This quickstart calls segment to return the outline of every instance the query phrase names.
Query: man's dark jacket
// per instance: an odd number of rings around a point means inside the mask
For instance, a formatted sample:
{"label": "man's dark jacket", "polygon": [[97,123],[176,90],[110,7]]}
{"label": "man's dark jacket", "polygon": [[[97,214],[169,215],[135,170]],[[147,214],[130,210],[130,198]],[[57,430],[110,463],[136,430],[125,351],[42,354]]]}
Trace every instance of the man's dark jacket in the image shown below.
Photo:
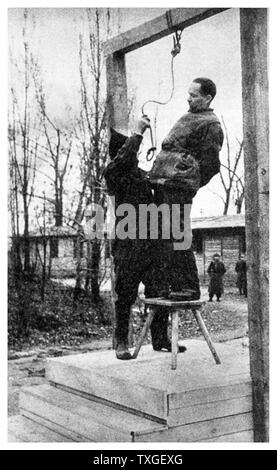
{"label": "man's dark jacket", "polygon": [[219,153],[222,147],[224,137],[219,119],[217,117],[211,108],[203,111],[193,112],[189,111],[178,120],[162,143],[161,149],[149,174],[151,181],[156,182],[163,181],[164,184],[172,188],[177,187],[186,194],[191,194],[191,198],[194,197],[199,188],[207,184],[213,176],[219,172],[220,166]]}
{"label": "man's dark jacket", "polygon": [[[137,153],[142,141],[142,136],[138,134],[134,134],[125,140],[125,142],[111,162],[108,165],[104,172],[108,193],[110,196],[114,196],[115,200],[115,214],[119,206],[123,204],[130,204],[135,209],[136,215],[136,240],[131,239],[121,240],[125,244],[129,242],[135,243],[144,242],[146,240],[139,240],[139,208],[140,204],[144,204],[148,205],[154,202],[153,196],[149,182],[144,171],[138,167]],[[124,219],[125,215],[116,216],[116,227],[120,220]],[[113,242],[113,250],[117,242],[117,236],[114,244]],[[110,156],[114,153],[110,151]]]}

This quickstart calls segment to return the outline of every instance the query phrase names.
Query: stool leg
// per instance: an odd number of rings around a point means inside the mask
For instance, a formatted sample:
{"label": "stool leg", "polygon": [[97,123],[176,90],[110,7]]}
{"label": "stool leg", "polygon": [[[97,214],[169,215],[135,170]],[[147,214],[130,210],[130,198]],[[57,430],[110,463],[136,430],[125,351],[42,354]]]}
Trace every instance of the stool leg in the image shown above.
{"label": "stool leg", "polygon": [[132,356],[133,359],[136,359],[140,350],[144,340],[150,327],[155,314],[155,309],[151,308],[150,307],[149,312],[144,325],[140,336],[137,344],[135,348],[134,352]]}
{"label": "stool leg", "polygon": [[193,313],[195,317],[201,331],[204,337],[213,356],[215,360],[216,364],[221,364],[221,362],[214,347],[212,342],[208,331],[202,318],[201,314],[197,309],[193,309]]}
{"label": "stool leg", "polygon": [[128,347],[131,348],[133,347],[134,343],[134,339],[133,322],[133,313],[131,309],[129,319],[128,337]]}
{"label": "stool leg", "polygon": [[171,345],[172,349],[171,360],[171,369],[174,370],[177,368],[177,363],[178,343],[178,312],[176,311],[172,311],[172,338]]}

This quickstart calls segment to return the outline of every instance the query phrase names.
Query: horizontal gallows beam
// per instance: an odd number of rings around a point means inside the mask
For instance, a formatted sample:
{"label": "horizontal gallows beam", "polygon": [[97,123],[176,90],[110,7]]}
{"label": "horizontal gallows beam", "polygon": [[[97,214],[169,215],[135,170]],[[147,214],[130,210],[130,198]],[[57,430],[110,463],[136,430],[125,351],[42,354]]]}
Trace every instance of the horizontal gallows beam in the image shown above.
{"label": "horizontal gallows beam", "polygon": [[116,53],[122,53],[124,54],[151,43],[166,36],[179,29],[181,30],[206,19],[228,9],[229,8],[177,8],[166,11],[163,15],[157,17],[152,20],[145,23],[116,36],[104,43],[104,49],[105,55],[110,55]]}

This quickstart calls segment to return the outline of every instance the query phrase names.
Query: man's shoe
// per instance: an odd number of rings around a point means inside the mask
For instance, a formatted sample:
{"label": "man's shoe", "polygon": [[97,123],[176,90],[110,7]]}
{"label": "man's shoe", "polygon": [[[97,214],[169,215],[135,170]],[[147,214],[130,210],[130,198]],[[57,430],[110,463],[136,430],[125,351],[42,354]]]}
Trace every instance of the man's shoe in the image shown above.
{"label": "man's shoe", "polygon": [[177,301],[190,301],[199,300],[200,298],[200,293],[188,288],[177,292],[173,291],[171,291],[168,297],[169,299]]}
{"label": "man's shoe", "polygon": [[117,347],[115,352],[116,354],[117,359],[124,360],[128,360],[132,358],[132,356],[126,344],[124,343],[118,343]]}
{"label": "man's shoe", "polygon": [[[168,289],[164,289],[162,290],[161,290],[156,293],[155,297],[164,299],[168,299],[170,294],[170,290]],[[149,298],[153,297],[153,295],[149,295],[151,296],[145,296],[146,299]]]}
{"label": "man's shoe", "polygon": [[[164,341],[161,341],[163,342],[153,344],[153,349],[156,351],[163,351],[171,352],[172,350],[171,342],[168,340]],[[178,353],[182,353],[186,351],[187,349],[185,346],[181,345],[178,344]]]}

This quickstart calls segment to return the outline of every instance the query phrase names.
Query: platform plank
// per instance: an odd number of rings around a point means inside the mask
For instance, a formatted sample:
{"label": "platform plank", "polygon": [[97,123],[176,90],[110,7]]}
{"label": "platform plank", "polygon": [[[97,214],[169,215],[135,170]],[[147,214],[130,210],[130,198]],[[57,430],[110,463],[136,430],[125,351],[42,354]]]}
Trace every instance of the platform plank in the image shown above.
{"label": "platform plank", "polygon": [[27,418],[41,426],[45,428],[50,429],[54,431],[60,435],[65,436],[68,441],[73,442],[93,442],[91,438],[90,439],[86,438],[80,434],[71,430],[67,427],[66,428],[63,426],[55,422],[36,414],[32,412],[26,411],[26,409],[22,410],[22,416],[26,417]]}
{"label": "platform plank", "polygon": [[254,435],[253,430],[248,430],[237,433],[233,433],[224,435],[211,439],[206,439],[205,442],[253,442],[254,440]]}
{"label": "platform plank", "polygon": [[199,422],[195,423],[172,427],[170,427],[165,430],[149,433],[134,433],[134,442],[196,442],[201,441],[205,442],[207,440],[226,435],[232,430],[235,434],[253,429],[253,418],[252,413],[245,413],[232,416]]}
{"label": "platform plank", "polygon": [[175,409],[170,411],[167,423],[169,426],[174,425],[193,423],[200,421],[204,421],[222,417],[235,415],[252,411],[253,408],[252,403],[252,396],[246,396],[228,400],[222,400],[209,403],[199,404],[192,406]]}
{"label": "platform plank", "polygon": [[141,417],[98,403],[64,391],[52,386],[46,385],[23,388],[20,397],[20,408],[23,415],[27,412],[29,417],[32,414],[54,423],[63,428],[65,433],[67,429],[76,436],[76,440],[106,442],[131,442],[134,431],[149,432],[163,429],[164,426]]}
{"label": "platform plank", "polygon": [[[16,435],[11,432],[8,432],[8,442],[14,443],[17,442],[24,442],[21,440],[23,439],[16,436]],[[25,441],[26,443],[26,440]]]}
{"label": "platform plank", "polygon": [[185,406],[191,406],[203,403],[204,398],[205,403],[218,402],[216,401],[228,400],[241,397],[249,396],[252,391],[252,385],[248,374],[243,374],[239,377],[233,378],[233,381],[227,385],[223,386],[206,387],[200,390],[196,389],[179,393],[171,393],[169,396],[169,411],[182,408]]}
{"label": "platform plank", "polygon": [[150,416],[152,415],[161,419],[165,420],[167,416],[167,398],[166,391],[148,386],[146,391],[146,387],[125,377],[113,375],[110,375],[102,370],[90,372],[92,371],[86,368],[82,368],[69,364],[69,365],[62,362],[56,362],[51,364],[51,370],[47,374],[47,378],[52,382],[66,386],[86,393],[118,404],[130,409],[136,410]]}
{"label": "platform plank", "polygon": [[16,415],[9,418],[8,425],[9,430],[8,435],[8,441],[11,442],[71,442],[71,439],[46,427],[42,426],[41,425],[26,417],[21,415]]}

